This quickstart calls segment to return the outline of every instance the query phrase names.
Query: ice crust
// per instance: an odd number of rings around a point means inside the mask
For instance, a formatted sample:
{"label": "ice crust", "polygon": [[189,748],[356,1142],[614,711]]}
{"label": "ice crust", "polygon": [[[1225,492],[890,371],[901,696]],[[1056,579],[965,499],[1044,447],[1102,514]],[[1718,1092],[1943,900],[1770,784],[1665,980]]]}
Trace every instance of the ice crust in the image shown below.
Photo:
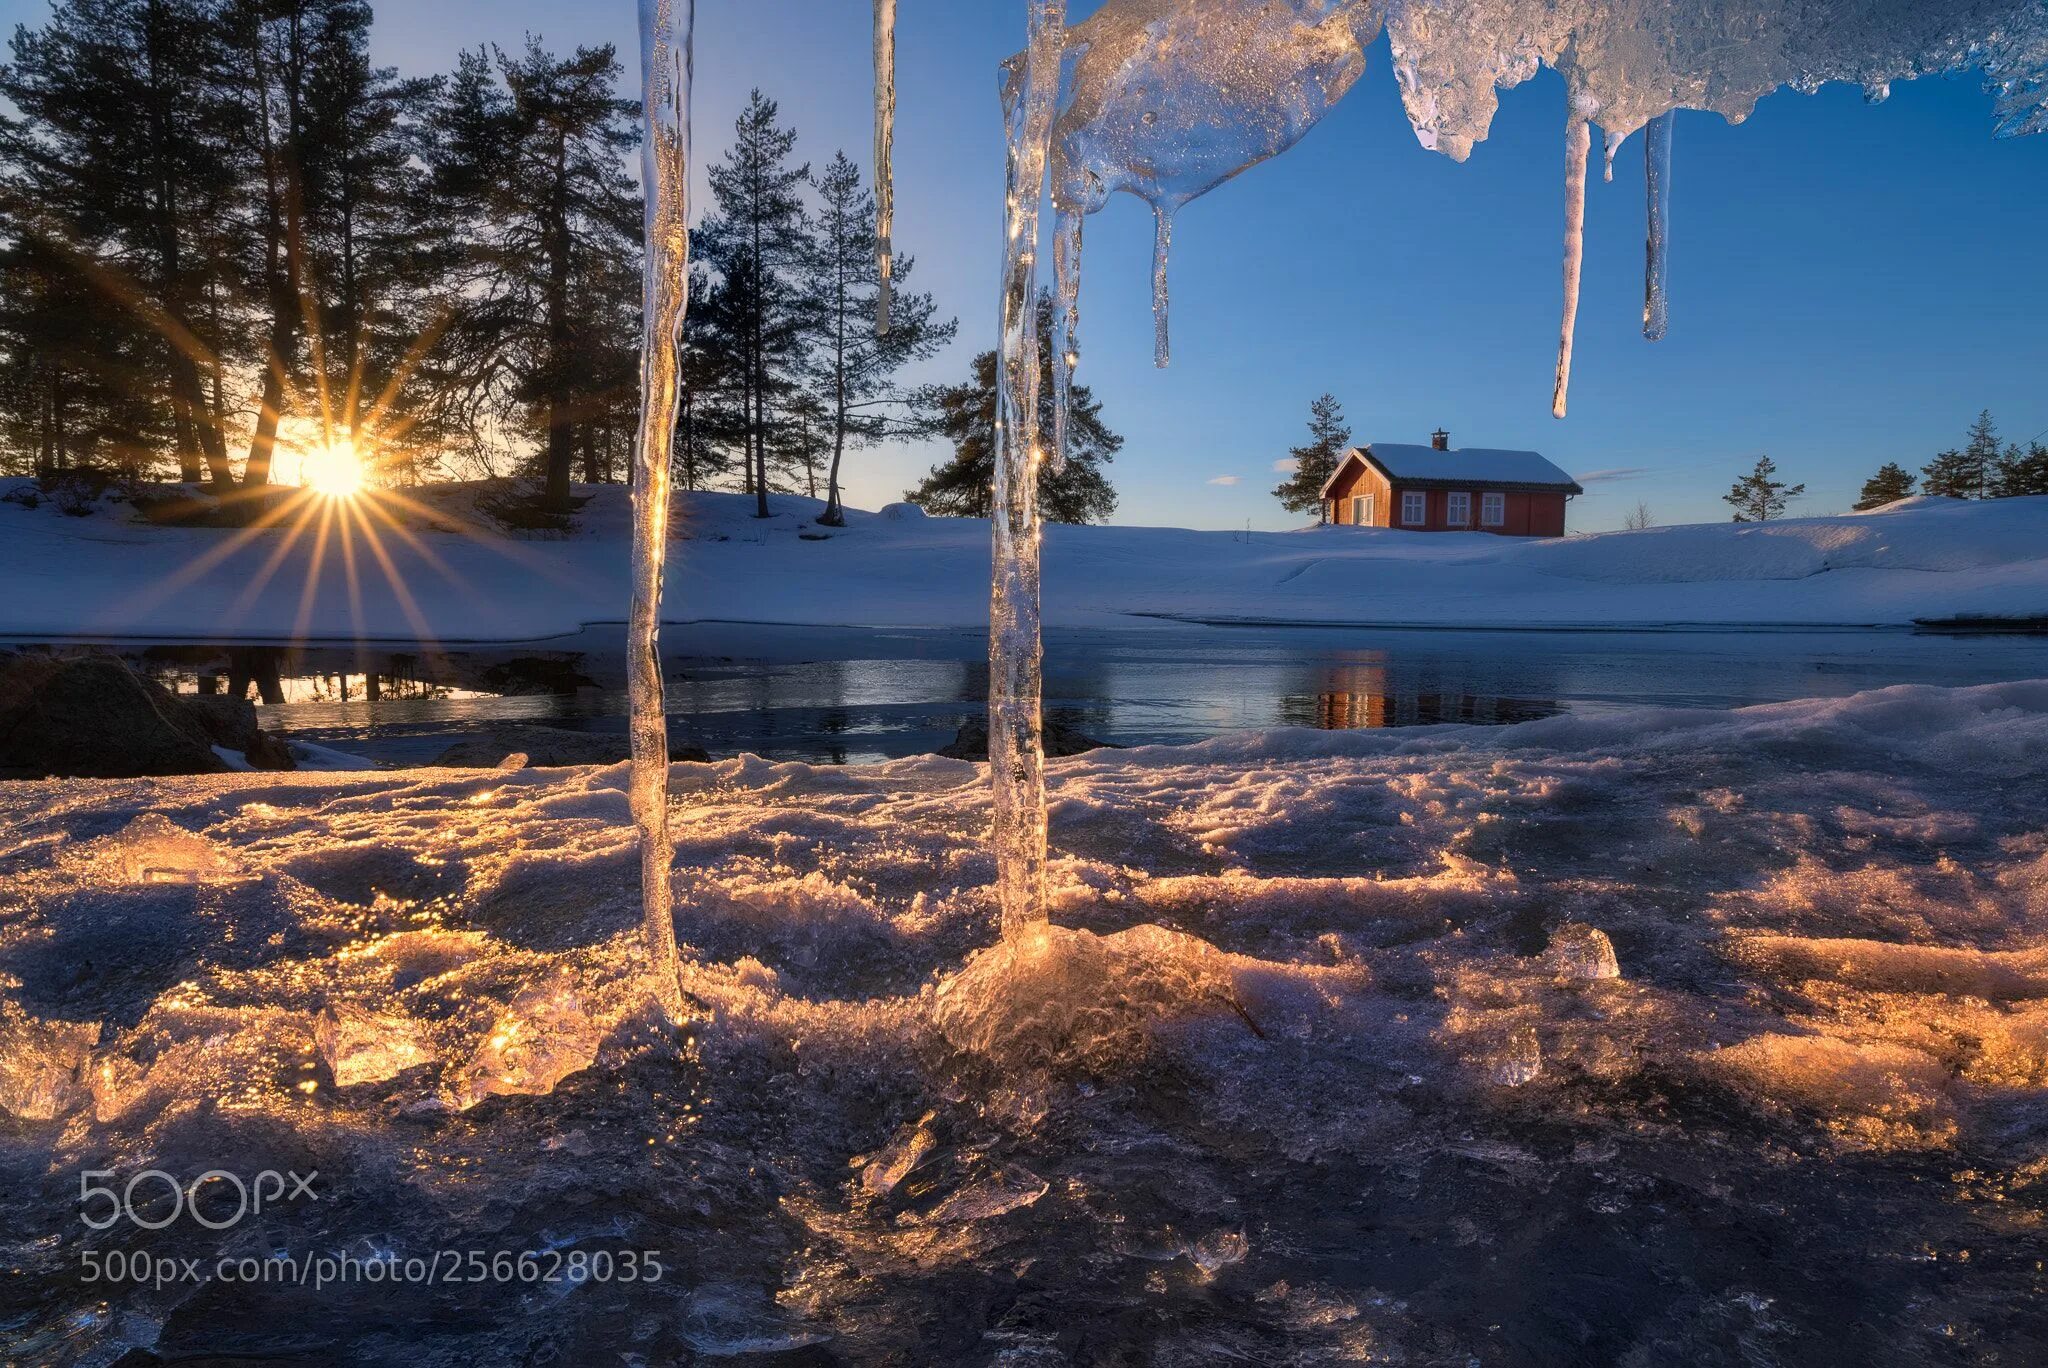
{"label": "ice crust", "polygon": [[[668,1359],[703,1343],[832,1341],[846,1358],[934,1362],[954,1356],[933,1305],[973,1319],[1029,1265],[1050,1318],[972,1325],[1022,1342],[1083,1322],[1108,1343],[1325,1363],[1365,1355],[1517,1361],[1484,1326],[1501,1324],[1528,1361],[1572,1359],[1557,1327],[1599,1313],[1645,1361],[1721,1361],[1720,1313],[1688,1301],[1734,1261],[1783,1327],[1780,1362],[1814,1357],[1850,1307],[1876,1338],[1955,1334],[1978,1346],[2034,1344],[2048,1324],[2029,1288],[2047,1199],[2038,1146],[2048,1084],[2048,682],[1952,691],[1914,688],[1730,712],[1657,710],[1389,734],[1277,731],[1053,761],[1047,932],[998,943],[984,770],[936,758],[845,771],[745,758],[673,771],[686,1020],[672,1027],[649,1002],[633,831],[620,820],[626,767],[503,774],[245,775],[0,789],[0,820],[19,842],[0,874],[0,1161],[22,1176],[0,1237],[36,1302],[19,1351],[30,1361],[89,1362],[146,1319],[187,1354],[283,1350],[311,1314],[434,1330],[412,1359],[426,1367],[512,1359],[537,1336]],[[476,1311],[467,1293],[378,1288],[261,1301],[80,1286],[77,1170],[251,1171],[317,1167],[342,1194],[264,1231],[290,1248],[641,1247],[676,1250],[670,1290],[598,1284]],[[206,887],[108,881],[81,851],[154,811],[257,877]],[[1552,1263],[1592,1257],[1638,1269],[1625,1294],[1548,1277]],[[214,1252],[189,1227],[123,1237],[163,1257]],[[376,1335],[331,1352],[342,1364],[391,1362],[395,1344]],[[1948,1294],[1947,1252],[1971,1249],[1969,1296]],[[1528,1303],[1477,1305],[1507,1276],[1532,1282]],[[1680,1228],[1623,1218],[1636,1208],[1695,1213]]]}

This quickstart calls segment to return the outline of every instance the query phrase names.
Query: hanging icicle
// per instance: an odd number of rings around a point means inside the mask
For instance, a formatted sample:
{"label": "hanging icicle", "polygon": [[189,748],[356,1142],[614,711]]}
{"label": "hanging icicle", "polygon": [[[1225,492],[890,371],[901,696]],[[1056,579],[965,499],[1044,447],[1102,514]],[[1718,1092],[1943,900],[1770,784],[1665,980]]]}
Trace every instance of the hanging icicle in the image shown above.
{"label": "hanging icicle", "polygon": [[1564,303],[1553,402],[1553,415],[1561,420],[1567,413],[1576,324],[1579,305],[1584,246],[1584,229],[1591,127],[1588,114],[1577,97],[1573,97],[1568,118],[1565,195],[1566,215],[1563,267]]}
{"label": "hanging icicle", "polygon": [[1155,208],[1155,239],[1153,273],[1153,308],[1155,328],[1155,365],[1161,369],[1169,368],[1171,359],[1169,314],[1170,302],[1168,271],[1172,234],[1172,211],[1164,206]]}
{"label": "hanging icicle", "polygon": [[659,999],[672,1021],[684,1013],[671,896],[672,841],[668,823],[668,756],[665,701],[658,639],[668,542],[671,459],[678,403],[678,352],[688,305],[690,112],[693,69],[694,0],[640,0],[644,126],[643,158],[645,250],[643,273],[644,320],[640,425],[634,460],[634,517],[628,663],[632,763],[630,801],[639,832],[644,931]]}
{"label": "hanging icicle", "polygon": [[877,332],[888,335],[893,298],[893,146],[896,109],[895,34],[897,0],[874,0],[875,127],[874,132],[874,169],[877,213],[876,230],[879,277],[877,301]]}
{"label": "hanging icicle", "polygon": [[1056,474],[1065,470],[1072,380],[1079,361],[1080,292],[1085,214],[1077,210],[1062,208],[1056,211],[1054,234],[1055,292],[1054,337],[1052,445],[1048,455],[1051,470]]}
{"label": "hanging icicle", "polygon": [[992,497],[993,565],[990,636],[990,752],[999,901],[1006,936],[1024,936],[1046,923],[1045,884],[1047,840],[1041,705],[1040,549],[1039,472],[1042,456],[1038,420],[1040,357],[1037,318],[1037,251],[1040,211],[1064,42],[1065,0],[1026,0],[1028,42],[1022,58],[1011,64],[1008,106],[1008,180],[998,373],[998,413]]}
{"label": "hanging icicle", "polygon": [[1646,141],[1647,227],[1645,302],[1643,321],[1644,336],[1651,341],[1663,341],[1668,329],[1669,237],[1671,202],[1671,182],[1675,113],[1666,113],[1650,121]]}

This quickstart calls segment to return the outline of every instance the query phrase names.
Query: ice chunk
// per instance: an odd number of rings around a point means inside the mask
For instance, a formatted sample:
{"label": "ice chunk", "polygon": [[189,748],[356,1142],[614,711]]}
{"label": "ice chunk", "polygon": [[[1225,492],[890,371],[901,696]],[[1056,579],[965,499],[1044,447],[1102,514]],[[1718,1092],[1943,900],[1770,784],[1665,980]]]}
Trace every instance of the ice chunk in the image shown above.
{"label": "ice chunk", "polygon": [[861,1175],[862,1186],[870,1194],[879,1197],[889,1196],[903,1180],[929,1158],[939,1145],[939,1138],[933,1125],[937,1113],[927,1112],[922,1118],[903,1127],[884,1148],[868,1158]]}
{"label": "ice chunk", "polygon": [[464,1070],[456,1091],[456,1103],[465,1110],[493,1095],[549,1093],[563,1079],[587,1068],[594,1060],[603,1035],[576,992],[564,982],[532,988],[518,996],[497,1021]]}
{"label": "ice chunk", "polygon": [[1064,1068],[1103,1072],[1126,1068],[1146,1055],[1158,1028],[1197,1016],[1228,1015],[1241,1011],[1223,954],[1205,941],[1151,924],[1104,936],[1054,925],[1011,938],[981,953],[938,989],[934,1015],[941,1033],[959,1050],[981,1055],[1011,1071]]}
{"label": "ice chunk", "polygon": [[98,862],[99,869],[118,882],[192,885],[243,882],[255,879],[228,851],[205,837],[186,830],[156,812],[140,816],[115,835],[89,845],[80,853]]}
{"label": "ice chunk", "polygon": [[22,1120],[45,1121],[60,1117],[89,1092],[84,1070],[102,1029],[97,1022],[42,1021],[29,1017],[9,1004],[0,1009],[0,1110]]}
{"label": "ice chunk", "polygon": [[1534,1081],[1541,1075],[1543,1063],[1540,1041],[1534,1026],[1520,1025],[1506,1030],[1485,1061],[1487,1074],[1491,1082],[1505,1087],[1519,1087]]}
{"label": "ice chunk", "polygon": [[1603,931],[1583,924],[1569,923],[1556,929],[1550,936],[1545,958],[1560,975],[1574,979],[1601,980],[1619,978],[1621,972],[1611,940]]}
{"label": "ice chunk", "polygon": [[954,1193],[932,1211],[927,1219],[933,1223],[955,1223],[991,1220],[1019,1209],[1033,1205],[1049,1191],[1049,1183],[1022,1167],[1011,1163],[995,1173],[974,1182]]}
{"label": "ice chunk", "polygon": [[337,1003],[324,1009],[315,1025],[315,1044],[337,1087],[387,1080],[408,1069],[434,1059],[434,1051],[420,1036],[413,1023],[403,1018],[374,1012],[355,1004]]}

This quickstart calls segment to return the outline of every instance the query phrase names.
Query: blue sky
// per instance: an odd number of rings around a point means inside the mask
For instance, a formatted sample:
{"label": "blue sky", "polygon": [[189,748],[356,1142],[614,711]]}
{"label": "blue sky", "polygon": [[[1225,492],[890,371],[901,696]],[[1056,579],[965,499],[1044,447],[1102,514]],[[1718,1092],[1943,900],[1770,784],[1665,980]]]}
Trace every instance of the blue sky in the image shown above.
{"label": "blue sky", "polygon": [[[1987,406],[2019,440],[2048,427],[2048,139],[1993,140],[1989,101],[1971,78],[1898,84],[1889,103],[1869,107],[1855,88],[1773,96],[1740,128],[1707,114],[1681,114],[1677,134],[1672,331],[1665,343],[1639,338],[1643,204],[1640,142],[1623,148],[1613,185],[1593,184],[1572,417],[1553,421],[1548,406],[1559,304],[1564,109],[1561,82],[1550,73],[1506,95],[1492,135],[1464,166],[1419,148],[1403,116],[1382,41],[1350,98],[1300,146],[1185,209],[1175,224],[1173,369],[1151,367],[1148,210],[1123,196],[1090,224],[1082,375],[1128,443],[1114,470],[1123,522],[1276,528],[1295,522],[1270,499],[1274,462],[1302,437],[1308,402],[1326,388],[1341,397],[1359,440],[1419,441],[1441,424],[1459,445],[1534,447],[1579,475],[1608,471],[1573,508],[1574,530],[1612,528],[1641,499],[1662,523],[1726,518],[1719,496],[1763,452],[1810,489],[1798,512],[1840,512],[1881,461],[1919,466]],[[918,282],[962,321],[962,342],[932,373],[951,376],[992,339],[1001,209],[1001,134],[992,73],[1021,38],[1021,4],[987,1],[902,6],[897,244],[918,257]],[[697,143],[700,164],[719,155],[750,87],[776,97],[815,164],[842,146],[865,166],[871,134],[869,8],[865,0],[699,0]],[[626,0],[434,0],[378,7],[379,58],[412,73],[448,68],[461,47],[537,33],[555,47],[611,41],[637,74],[633,5]],[[909,448],[859,454],[848,477],[853,502],[871,507],[899,496],[935,455]],[[44,5],[0,0],[0,15],[34,21]]]}

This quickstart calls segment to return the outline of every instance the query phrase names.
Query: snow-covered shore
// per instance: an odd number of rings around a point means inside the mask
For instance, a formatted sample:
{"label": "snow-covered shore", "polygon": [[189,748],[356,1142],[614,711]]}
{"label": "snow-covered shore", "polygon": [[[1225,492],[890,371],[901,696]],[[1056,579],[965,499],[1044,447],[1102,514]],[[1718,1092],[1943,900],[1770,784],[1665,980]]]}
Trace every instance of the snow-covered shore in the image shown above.
{"label": "snow-covered shore", "polygon": [[[1876,513],[1745,526],[1717,523],[1536,541],[1344,528],[1253,534],[1128,527],[1051,527],[1046,532],[1046,618],[1050,625],[1140,628],[1149,621],[1493,627],[1892,626],[1960,616],[2025,617],[2048,614],[2048,497],[1976,503],[1914,499]],[[380,503],[396,519],[336,517],[323,541],[317,507],[307,526],[246,533],[138,525],[116,504],[81,518],[0,501],[0,638],[434,640],[446,643],[540,639],[624,616],[629,508],[623,489],[596,488],[575,532],[557,540],[517,540],[482,532],[466,487],[419,494],[440,516]],[[928,519],[907,505],[850,514],[846,529],[817,528],[818,502],[778,495],[773,519],[755,520],[750,498],[695,494],[682,503],[667,606],[670,620],[978,628],[987,620],[988,527],[982,520]]]}
{"label": "snow-covered shore", "polygon": [[[14,1271],[7,1333],[26,1362],[110,1364],[130,1344],[167,1358],[294,1356],[339,1364],[520,1362],[570,1344],[579,1360],[682,1361],[747,1353],[845,1362],[2038,1363],[2048,1322],[2037,1288],[2048,1230],[2048,682],[1961,689],[1895,688],[1842,700],[1387,733],[1267,732],[1053,763],[1054,917],[1112,948],[1075,982],[985,981],[960,971],[993,939],[985,770],[937,758],[845,770],[742,759],[676,768],[678,921],[697,1018],[674,1034],[650,1020],[637,979],[635,868],[623,770],[257,776],[0,786],[0,1152],[0,1258]],[[444,1250],[661,1253],[663,1280],[509,1284],[223,1282],[219,1258],[425,1260]],[[80,1224],[79,1171],[249,1172],[317,1169],[321,1197],[227,1229]],[[198,1263],[199,1283],[83,1284],[80,1259],[118,1250]]]}

